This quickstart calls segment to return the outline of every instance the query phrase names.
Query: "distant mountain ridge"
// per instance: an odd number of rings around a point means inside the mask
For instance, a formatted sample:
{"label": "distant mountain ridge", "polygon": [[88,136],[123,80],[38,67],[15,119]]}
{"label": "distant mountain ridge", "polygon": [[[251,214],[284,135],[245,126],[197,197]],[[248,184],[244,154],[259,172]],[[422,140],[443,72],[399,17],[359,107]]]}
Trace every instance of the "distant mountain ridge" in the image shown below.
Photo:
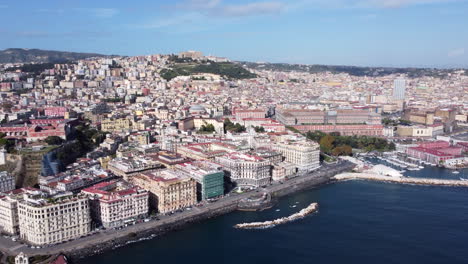
{"label": "distant mountain ridge", "polygon": [[93,53],[70,52],[35,49],[9,48],[11,49],[0,50],[0,63],[53,63],[69,61],[74,61],[94,57],[111,57],[111,56]]}

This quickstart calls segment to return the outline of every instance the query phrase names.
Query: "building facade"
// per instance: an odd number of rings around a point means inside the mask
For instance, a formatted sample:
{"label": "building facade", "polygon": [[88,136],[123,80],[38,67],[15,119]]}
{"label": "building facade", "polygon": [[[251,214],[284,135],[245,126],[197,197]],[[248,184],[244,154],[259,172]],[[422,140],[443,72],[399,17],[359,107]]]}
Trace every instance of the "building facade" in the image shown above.
{"label": "building facade", "polygon": [[285,161],[290,163],[295,164],[298,172],[309,172],[314,170],[320,167],[320,147],[317,143],[310,141],[288,141],[273,145],[273,149],[281,153],[285,159]]}
{"label": "building facade", "polygon": [[222,165],[226,171],[228,176],[231,180],[235,184],[240,187],[250,187],[257,188],[261,186],[269,184],[271,179],[270,172],[271,166],[270,161],[260,157],[241,153],[234,152],[216,158],[216,162]]}
{"label": "building facade", "polygon": [[106,228],[112,228],[122,226],[129,222],[146,217],[149,211],[149,195],[147,191],[140,188],[127,185],[117,181],[110,181],[97,184],[89,188],[83,190],[82,193],[87,194],[90,200],[91,215],[94,221]]}
{"label": "building facade", "polygon": [[83,196],[53,198],[49,201],[41,198],[40,194],[33,194],[27,193],[23,199],[18,201],[18,213],[20,236],[23,239],[34,245],[49,245],[63,242],[78,238],[87,234],[91,231],[91,220],[88,199]]}
{"label": "building facade", "polygon": [[6,171],[2,171],[1,173],[0,171],[0,192],[7,192],[12,190],[15,189],[15,180],[14,176],[10,174]]}
{"label": "building facade", "polygon": [[173,170],[160,170],[158,171],[142,173],[133,177],[132,179],[134,184],[150,192],[150,203],[156,208],[159,213],[166,214],[181,209],[194,205],[197,201],[196,188],[196,181],[184,175],[180,174]]}
{"label": "building facade", "polygon": [[176,165],[176,169],[180,171],[190,177],[194,179],[197,183],[197,200],[203,200],[215,198],[224,195],[224,173],[221,166],[215,163],[207,161],[195,161],[193,162],[185,163]]}

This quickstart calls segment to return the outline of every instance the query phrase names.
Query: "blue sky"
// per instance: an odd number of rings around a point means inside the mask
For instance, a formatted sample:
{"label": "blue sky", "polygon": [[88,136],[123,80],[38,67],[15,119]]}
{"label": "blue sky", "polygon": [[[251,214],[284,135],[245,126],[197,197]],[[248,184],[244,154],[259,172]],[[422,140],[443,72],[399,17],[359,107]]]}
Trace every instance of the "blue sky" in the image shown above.
{"label": "blue sky", "polygon": [[129,1],[117,0],[81,1],[57,0],[38,1],[34,0],[0,1],[0,49],[15,47],[90,52],[125,55],[140,55],[160,53],[174,53],[185,50],[199,50],[205,53],[240,60],[316,64],[406,66],[468,66],[468,0],[250,0],[137,0]]}

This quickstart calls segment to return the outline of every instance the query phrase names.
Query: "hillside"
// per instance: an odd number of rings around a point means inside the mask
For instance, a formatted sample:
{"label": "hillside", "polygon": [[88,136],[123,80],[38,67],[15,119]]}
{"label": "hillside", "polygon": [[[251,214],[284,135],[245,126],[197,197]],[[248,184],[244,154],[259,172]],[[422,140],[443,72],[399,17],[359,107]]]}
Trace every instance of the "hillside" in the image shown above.
{"label": "hillside", "polygon": [[168,69],[164,69],[161,71],[161,75],[164,79],[169,80],[178,76],[184,76],[201,73],[208,73],[220,75],[225,77],[229,79],[243,79],[254,78],[257,76],[246,69],[241,65],[237,63],[227,62],[199,61],[194,61],[190,59],[179,59],[172,55],[170,59],[171,62]]}
{"label": "hillside", "polygon": [[55,51],[35,49],[30,49],[10,48],[12,49],[0,50],[0,63],[52,63],[72,61],[94,57],[107,57],[106,55],[91,53],[66,52],[60,51]]}
{"label": "hillside", "polygon": [[432,76],[433,77],[443,78],[447,76],[447,74],[453,72],[453,69],[416,68],[403,68],[381,67],[365,67],[353,66],[319,65],[290,64],[284,63],[264,63],[242,62],[241,63],[248,68],[256,70],[269,70],[290,72],[291,71],[315,73],[325,72],[340,73],[347,73],[354,76],[371,76],[375,77],[393,74],[406,74],[410,77]]}

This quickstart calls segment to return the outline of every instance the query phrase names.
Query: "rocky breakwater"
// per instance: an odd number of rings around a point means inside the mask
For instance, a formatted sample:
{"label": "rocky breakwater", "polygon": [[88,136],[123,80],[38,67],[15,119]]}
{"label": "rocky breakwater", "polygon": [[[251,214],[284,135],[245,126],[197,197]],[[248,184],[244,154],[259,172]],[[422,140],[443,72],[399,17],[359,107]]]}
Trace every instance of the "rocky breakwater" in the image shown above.
{"label": "rocky breakwater", "polygon": [[318,203],[312,203],[307,207],[303,209],[297,213],[290,215],[290,216],[277,219],[270,221],[261,222],[243,223],[235,225],[234,227],[240,229],[261,229],[273,227],[281,224],[285,224],[305,217],[308,215],[313,213],[318,210]]}
{"label": "rocky breakwater", "polygon": [[397,183],[406,184],[430,185],[439,186],[445,186],[464,187],[468,187],[468,181],[455,180],[437,179],[421,178],[399,177],[395,177],[376,174],[366,173],[343,173],[345,174],[340,174],[333,177],[333,179],[338,181],[345,180],[350,180],[359,179],[377,181]]}

